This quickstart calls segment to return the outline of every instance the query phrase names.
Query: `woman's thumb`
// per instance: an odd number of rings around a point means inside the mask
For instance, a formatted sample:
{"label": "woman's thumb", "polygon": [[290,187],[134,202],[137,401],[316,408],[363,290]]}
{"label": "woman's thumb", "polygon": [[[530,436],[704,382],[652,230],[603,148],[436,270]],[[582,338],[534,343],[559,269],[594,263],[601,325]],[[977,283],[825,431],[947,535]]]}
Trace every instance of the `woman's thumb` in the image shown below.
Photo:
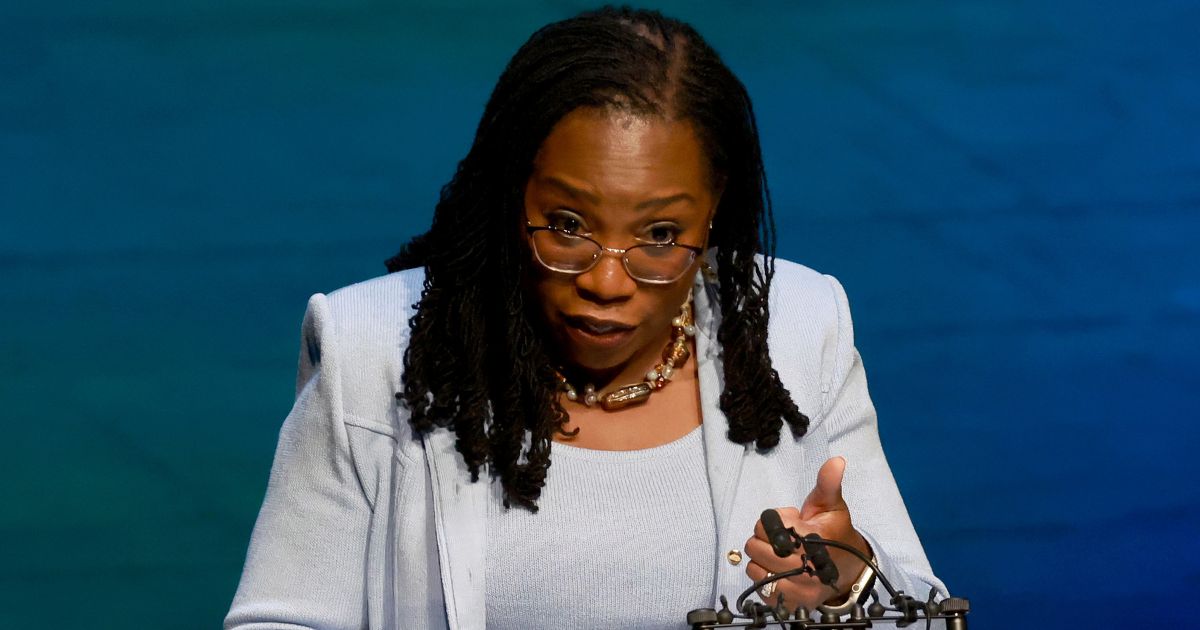
{"label": "woman's thumb", "polygon": [[819,470],[815,485],[806,498],[801,510],[801,518],[806,520],[820,513],[845,508],[841,487],[846,461],[842,456],[835,456],[826,461]]}

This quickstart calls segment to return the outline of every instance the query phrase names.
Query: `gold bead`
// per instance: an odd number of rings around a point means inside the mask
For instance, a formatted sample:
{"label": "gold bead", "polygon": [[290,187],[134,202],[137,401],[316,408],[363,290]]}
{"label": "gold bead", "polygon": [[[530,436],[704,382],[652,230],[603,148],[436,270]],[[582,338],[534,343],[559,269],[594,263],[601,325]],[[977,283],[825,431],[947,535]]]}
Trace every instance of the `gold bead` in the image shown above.
{"label": "gold bead", "polygon": [[648,383],[642,382],[622,387],[611,393],[607,394],[600,399],[601,407],[606,411],[614,411],[632,405],[642,403],[650,396],[652,388]]}

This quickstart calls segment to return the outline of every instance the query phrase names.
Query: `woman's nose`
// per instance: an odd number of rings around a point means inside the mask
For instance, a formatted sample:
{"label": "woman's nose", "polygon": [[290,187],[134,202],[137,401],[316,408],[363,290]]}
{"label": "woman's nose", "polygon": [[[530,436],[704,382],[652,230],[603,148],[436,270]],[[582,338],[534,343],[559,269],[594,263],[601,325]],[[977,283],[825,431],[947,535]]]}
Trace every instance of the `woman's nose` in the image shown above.
{"label": "woman's nose", "polygon": [[637,282],[630,276],[625,268],[621,255],[605,251],[594,267],[576,277],[576,284],[578,288],[600,302],[610,302],[623,300],[629,298],[637,289]]}

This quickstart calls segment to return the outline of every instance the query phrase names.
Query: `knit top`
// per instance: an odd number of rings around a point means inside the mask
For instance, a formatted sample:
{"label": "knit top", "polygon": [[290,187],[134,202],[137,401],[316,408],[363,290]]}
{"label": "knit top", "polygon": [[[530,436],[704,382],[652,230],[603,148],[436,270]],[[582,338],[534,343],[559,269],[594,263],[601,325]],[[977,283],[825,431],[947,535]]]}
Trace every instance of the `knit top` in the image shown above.
{"label": "knit top", "polygon": [[488,627],[503,630],[549,628],[685,628],[687,611],[712,605],[716,560],[715,523],[705,461],[700,427],[680,439],[661,446],[631,451],[601,451],[553,443],[552,462],[536,515],[520,508],[505,509],[498,499],[491,502],[487,515],[486,602]]}

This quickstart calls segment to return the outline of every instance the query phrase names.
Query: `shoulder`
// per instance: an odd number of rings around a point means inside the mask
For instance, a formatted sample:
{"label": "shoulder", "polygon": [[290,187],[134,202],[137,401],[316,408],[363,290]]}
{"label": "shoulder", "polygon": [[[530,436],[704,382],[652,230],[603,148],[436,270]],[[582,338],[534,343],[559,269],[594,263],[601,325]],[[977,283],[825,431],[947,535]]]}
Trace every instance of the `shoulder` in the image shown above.
{"label": "shoulder", "polygon": [[845,293],[840,283],[832,276],[824,274],[798,263],[778,258],[774,260],[774,274],[771,285],[769,306],[771,321],[771,332],[787,336],[811,337],[824,335],[840,326],[842,320],[848,317],[848,306]]}
{"label": "shoulder", "polygon": [[405,425],[397,422],[394,394],[401,389],[403,357],[409,336],[409,321],[421,296],[424,274],[420,268],[392,273],[344,287],[327,294],[316,294],[310,299],[303,329],[304,343],[301,358],[301,380],[305,378],[305,364],[321,364],[336,373],[341,407],[349,422],[392,427]]}
{"label": "shoulder", "polygon": [[415,306],[421,296],[425,272],[421,269],[410,269],[381,276],[340,288],[324,296],[331,321],[336,324],[336,330],[342,343],[344,350],[360,349],[367,350],[378,346],[377,341],[395,341],[407,335],[409,319],[415,311]]}
{"label": "shoulder", "polygon": [[841,284],[833,277],[788,260],[775,259],[775,271],[770,289],[768,340],[773,365],[802,412],[812,415],[823,408],[844,349],[853,346],[853,336],[847,299]]}

